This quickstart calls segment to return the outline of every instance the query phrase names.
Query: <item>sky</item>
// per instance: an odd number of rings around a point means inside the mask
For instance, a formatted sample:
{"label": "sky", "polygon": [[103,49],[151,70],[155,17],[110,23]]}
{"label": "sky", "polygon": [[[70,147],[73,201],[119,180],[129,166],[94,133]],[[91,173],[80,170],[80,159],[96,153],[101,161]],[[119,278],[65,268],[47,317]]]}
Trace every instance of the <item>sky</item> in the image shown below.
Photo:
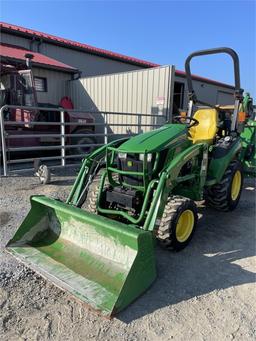
{"label": "sky", "polygon": [[[1,21],[18,25],[66,38],[153,62],[163,65],[172,64],[179,70],[184,70],[184,61],[191,52],[201,49],[226,46],[232,48],[238,53],[240,60],[241,86],[256,99],[256,1],[238,0],[223,1],[219,0],[185,1],[121,1],[69,1],[65,0],[53,1],[24,1],[0,0],[0,13]],[[193,60],[191,66],[193,73],[234,85],[233,66],[230,57],[225,55],[201,57]]]}

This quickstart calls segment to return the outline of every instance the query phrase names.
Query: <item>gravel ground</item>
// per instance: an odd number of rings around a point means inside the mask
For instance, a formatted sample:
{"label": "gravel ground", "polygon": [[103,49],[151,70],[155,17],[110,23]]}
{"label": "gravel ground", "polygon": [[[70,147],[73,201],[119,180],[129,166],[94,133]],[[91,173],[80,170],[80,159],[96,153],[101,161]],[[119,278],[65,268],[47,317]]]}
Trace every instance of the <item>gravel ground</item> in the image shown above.
{"label": "gravel ground", "polygon": [[52,184],[44,186],[38,184],[38,180],[33,177],[6,178],[1,180],[0,229],[0,340],[105,340],[216,340],[255,340],[256,336],[255,239],[255,183],[251,180],[246,180],[240,203],[237,209],[231,213],[220,213],[210,209],[200,208],[200,217],[197,231],[189,247],[179,253],[172,253],[156,248],[157,258],[158,278],[149,290],[124,311],[111,320],[105,319],[91,311],[83,304],[77,301],[25,267],[3,251],[6,243],[18,227],[29,209],[29,196],[33,194],[42,194],[64,198],[74,178],[65,174],[54,175]]}

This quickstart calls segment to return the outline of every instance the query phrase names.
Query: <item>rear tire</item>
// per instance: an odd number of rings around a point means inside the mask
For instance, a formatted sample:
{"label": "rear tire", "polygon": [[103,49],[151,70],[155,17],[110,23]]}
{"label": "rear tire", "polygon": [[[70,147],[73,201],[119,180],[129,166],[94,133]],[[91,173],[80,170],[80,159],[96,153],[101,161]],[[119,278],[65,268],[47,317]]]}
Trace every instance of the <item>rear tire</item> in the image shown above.
{"label": "rear tire", "polygon": [[198,218],[196,205],[193,200],[184,197],[178,196],[171,196],[168,200],[166,205],[164,211],[159,227],[157,231],[157,238],[159,241],[161,246],[167,249],[179,251],[186,247],[191,240],[193,236],[197,223]]}
{"label": "rear tire", "polygon": [[234,210],[237,206],[241,195],[243,183],[243,175],[242,166],[239,161],[236,160],[231,162],[229,166],[226,170],[220,183],[212,186],[207,190],[206,197],[206,203],[210,206],[218,210],[223,211],[230,211]]}

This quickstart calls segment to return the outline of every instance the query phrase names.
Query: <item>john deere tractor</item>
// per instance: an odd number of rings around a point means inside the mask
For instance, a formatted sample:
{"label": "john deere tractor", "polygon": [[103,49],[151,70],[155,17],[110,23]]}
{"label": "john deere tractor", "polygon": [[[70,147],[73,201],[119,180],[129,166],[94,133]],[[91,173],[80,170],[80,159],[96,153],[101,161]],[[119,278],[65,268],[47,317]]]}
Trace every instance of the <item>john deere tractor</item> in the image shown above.
{"label": "john deere tractor", "polygon": [[[246,118],[239,111],[243,98],[243,91],[240,87],[239,62],[237,54],[230,48],[220,48],[192,53],[187,59],[185,65],[189,91],[189,102],[187,115],[174,116],[174,123],[168,123],[159,129],[129,138],[118,140],[105,145],[93,152],[83,160],[81,169],[65,203],[43,196],[32,196],[31,200],[32,208],[20,227],[7,246],[7,250],[57,285],[106,315],[111,315],[123,309],[148,288],[157,276],[154,255],[154,241],[158,240],[162,246],[178,251],[184,248],[191,240],[195,232],[197,221],[197,208],[195,201],[205,199],[207,204],[221,211],[230,211],[235,209],[238,204],[243,185],[242,146],[240,134],[243,130]],[[231,56],[234,62],[235,88],[234,96],[235,100],[232,113],[219,106],[212,107],[200,102],[193,90],[190,68],[190,62],[193,57],[218,53],[226,53]]]}

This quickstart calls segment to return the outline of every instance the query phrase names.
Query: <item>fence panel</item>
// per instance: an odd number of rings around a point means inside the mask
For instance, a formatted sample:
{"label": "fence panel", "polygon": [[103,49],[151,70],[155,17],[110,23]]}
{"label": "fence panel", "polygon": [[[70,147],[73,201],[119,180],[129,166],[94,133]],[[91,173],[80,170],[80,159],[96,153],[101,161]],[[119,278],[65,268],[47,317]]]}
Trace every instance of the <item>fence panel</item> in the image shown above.
{"label": "fence panel", "polygon": [[[76,164],[91,150],[118,138],[134,134],[145,128],[151,130],[164,124],[167,118],[163,115],[143,114],[112,112],[89,112],[86,110],[70,110],[66,114],[63,108],[30,107],[9,105],[6,105],[0,109],[0,130],[1,136],[0,149],[2,156],[3,165],[0,169],[2,175],[6,176],[13,172],[22,172],[33,169],[33,163],[35,159],[39,159],[53,168],[72,166]],[[48,115],[41,115],[40,121],[34,117],[33,122],[26,119],[18,120],[12,120],[8,117],[10,112],[17,109],[22,113],[36,112],[39,113],[46,112],[50,113],[53,112],[59,116],[53,121],[48,121],[41,119]],[[93,118],[93,122],[87,123],[79,119],[76,121],[68,120],[73,114],[86,114]],[[91,128],[87,133],[79,133],[79,129],[72,130],[71,128]],[[48,155],[49,152],[55,152],[55,154]],[[153,117],[157,118],[156,122]]]}

